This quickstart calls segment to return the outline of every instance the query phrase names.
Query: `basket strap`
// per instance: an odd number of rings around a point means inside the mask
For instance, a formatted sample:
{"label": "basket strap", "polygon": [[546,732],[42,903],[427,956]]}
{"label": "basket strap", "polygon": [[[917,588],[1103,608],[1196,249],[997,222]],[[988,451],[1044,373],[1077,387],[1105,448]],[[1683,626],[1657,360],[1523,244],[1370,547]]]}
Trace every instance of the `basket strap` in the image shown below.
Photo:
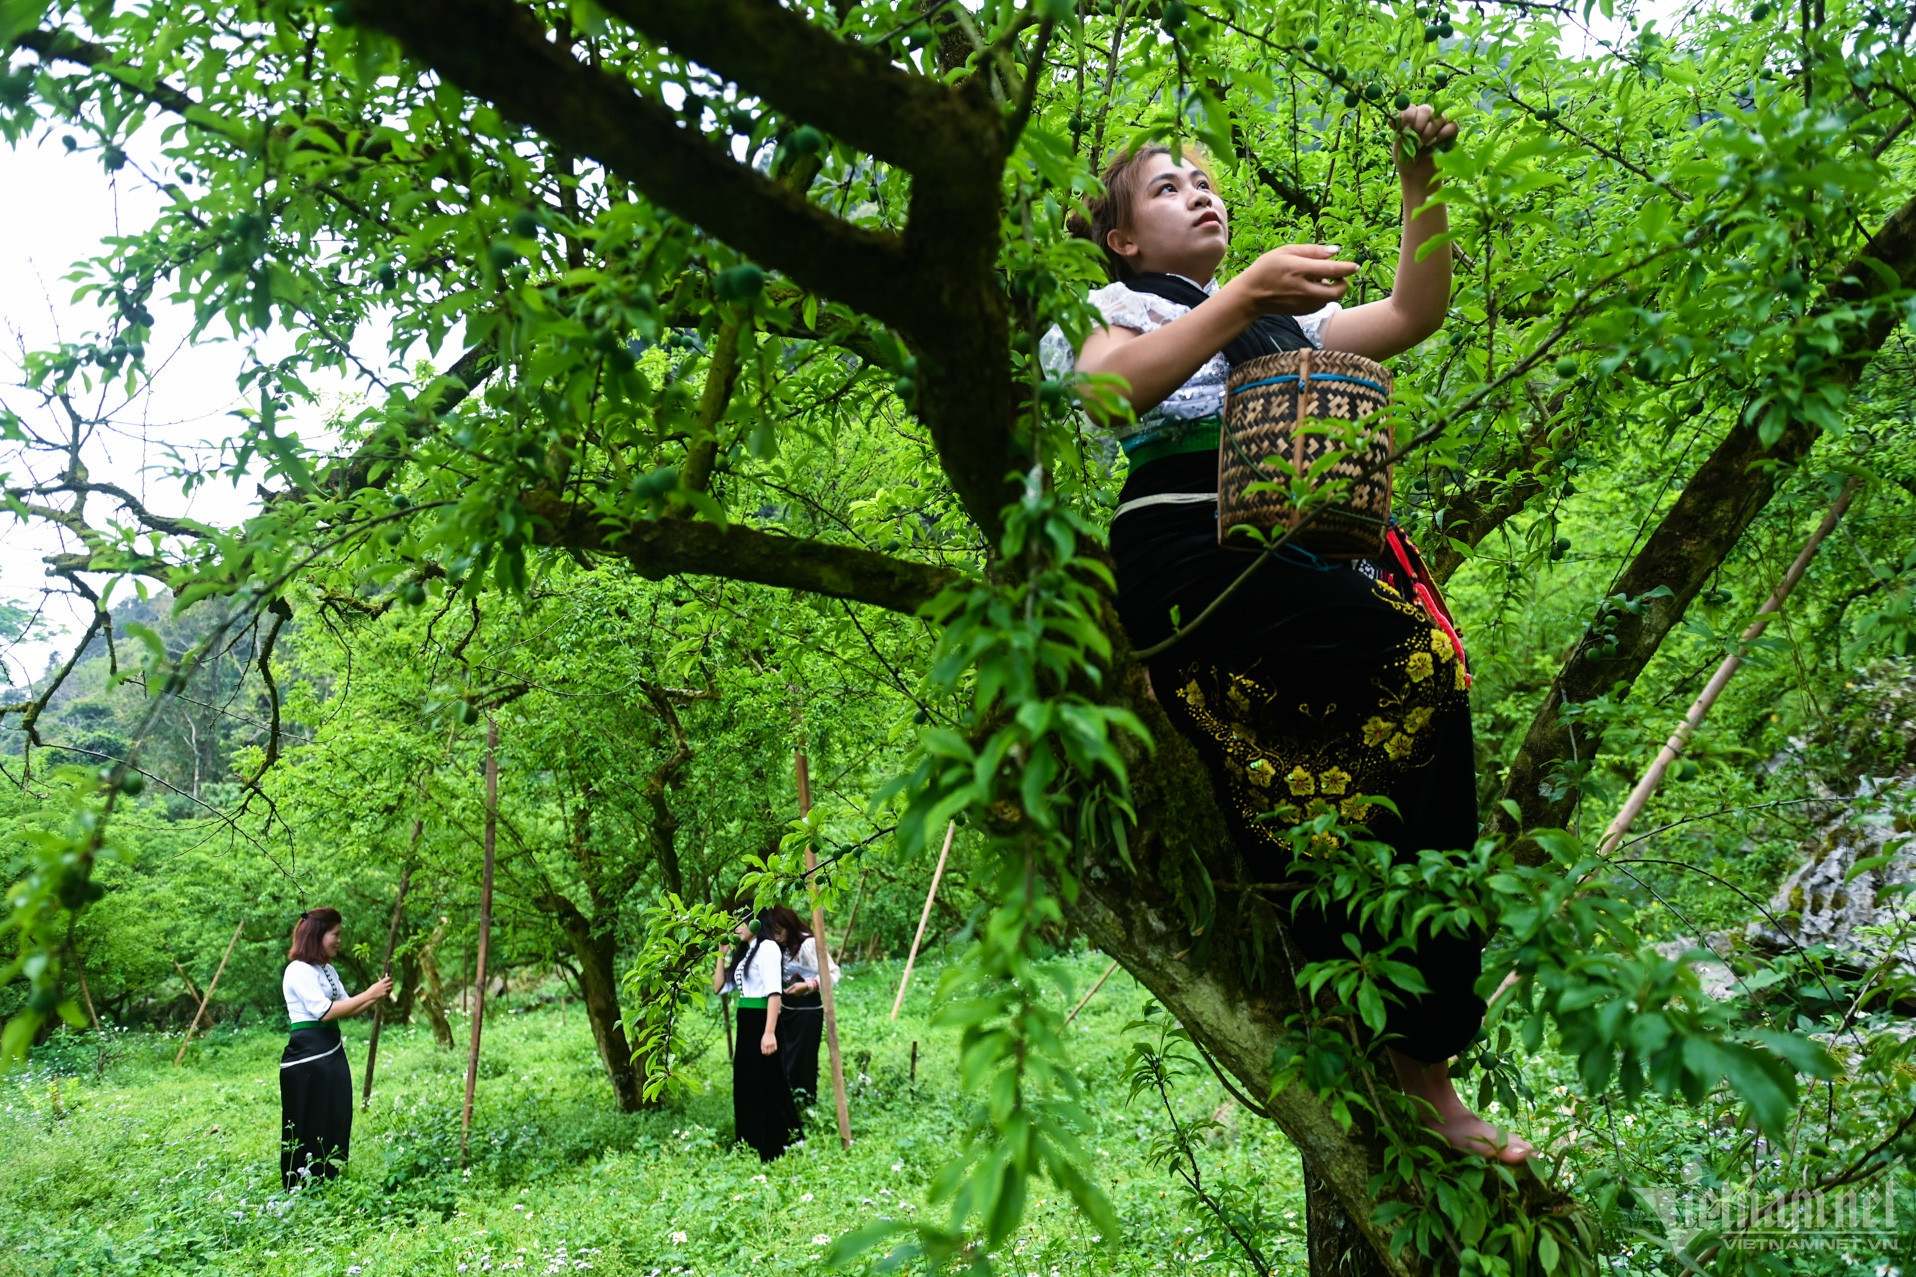
{"label": "basket strap", "polygon": [[1304,428],[1307,418],[1306,406],[1310,392],[1311,366],[1311,350],[1300,351],[1300,374],[1297,390],[1295,419],[1293,431],[1293,455],[1292,464],[1293,474],[1301,476],[1304,471]]}

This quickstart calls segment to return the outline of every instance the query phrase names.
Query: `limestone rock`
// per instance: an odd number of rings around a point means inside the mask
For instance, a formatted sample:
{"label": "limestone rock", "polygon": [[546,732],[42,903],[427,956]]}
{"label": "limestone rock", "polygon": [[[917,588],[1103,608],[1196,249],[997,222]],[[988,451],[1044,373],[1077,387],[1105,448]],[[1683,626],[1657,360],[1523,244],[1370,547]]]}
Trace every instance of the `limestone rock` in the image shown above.
{"label": "limestone rock", "polygon": [[[1901,965],[1916,971],[1916,917],[1908,889],[1916,880],[1916,838],[1912,838],[1912,810],[1916,810],[1916,775],[1905,774],[1884,778],[1864,778],[1852,799],[1842,804],[1818,832],[1805,862],[1781,882],[1768,907],[1769,916],[1753,919],[1746,932],[1752,942],[1769,949],[1824,943],[1845,956],[1845,962],[1867,967],[1893,954]],[[1858,863],[1886,855],[1888,861],[1852,875]]]}

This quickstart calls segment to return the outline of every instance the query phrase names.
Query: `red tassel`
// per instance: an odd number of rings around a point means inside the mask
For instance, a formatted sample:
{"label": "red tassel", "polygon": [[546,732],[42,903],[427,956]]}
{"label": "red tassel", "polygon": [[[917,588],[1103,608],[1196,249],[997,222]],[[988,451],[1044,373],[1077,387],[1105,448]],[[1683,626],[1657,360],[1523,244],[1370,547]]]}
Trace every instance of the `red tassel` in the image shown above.
{"label": "red tassel", "polygon": [[[1394,524],[1387,530],[1387,542],[1412,584],[1413,592],[1431,620],[1445,633],[1453,645],[1457,660],[1464,673],[1467,688],[1473,683],[1473,677],[1469,670],[1464,645],[1425,565],[1421,553]],[[1416,554],[1416,564],[1412,564],[1410,554]]]}

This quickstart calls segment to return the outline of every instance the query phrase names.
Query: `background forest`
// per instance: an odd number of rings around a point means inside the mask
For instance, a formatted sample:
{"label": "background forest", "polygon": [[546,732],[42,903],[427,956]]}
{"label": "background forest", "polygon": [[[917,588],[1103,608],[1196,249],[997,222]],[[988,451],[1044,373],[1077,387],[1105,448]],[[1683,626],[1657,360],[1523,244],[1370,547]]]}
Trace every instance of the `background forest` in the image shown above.
{"label": "background forest", "polygon": [[[1916,344],[1916,9],[1901,3],[1606,5],[1091,0],[969,4],[844,0],[366,0],[126,5],[0,2],[0,129],[157,192],[157,213],[73,268],[78,337],[21,355],[0,396],[13,527],[52,538],[48,595],[0,605],[7,641],[59,644],[0,704],[8,876],[4,1271],[772,1271],[790,1267],[1358,1273],[1901,1272],[1916,1256],[1916,1063],[1911,1057],[1916,801]],[[1280,968],[1282,912],[1243,879],[1203,772],[1154,706],[1109,603],[1103,537],[1124,469],[1081,410],[1101,390],[1038,366],[1043,332],[1085,333],[1099,264],[1063,224],[1114,147],[1158,137],[1206,149],[1234,214],[1230,272],[1274,245],[1329,242],[1361,265],[1352,301],[1389,288],[1399,232],[1389,113],[1432,100],[1463,129],[1440,159],[1458,277],[1445,330],[1396,362],[1397,515],[1430,556],[1470,648],[1484,842],[1390,872],[1329,815],[1300,826],[1345,895],[1479,919],[1494,932],[1483,992],[1515,978],[1459,1072],[1467,1092],[1547,1150],[1530,1176],[1439,1153],[1371,1065],[1373,1012],[1395,988],[1388,963],[1331,963],[1303,994]],[[850,973],[843,1024],[856,1144],[839,1151],[821,1110],[805,1149],[766,1173],[730,1151],[717,1009],[700,991],[736,891],[807,910],[815,890]],[[393,924],[396,999],[351,1172],[325,1204],[274,1193],[269,1094],[285,940],[298,911],[325,903],[347,914],[347,983],[375,978]],[[488,732],[499,777],[487,1056],[470,1164],[457,1152],[458,1058],[471,1013]],[[234,411],[203,451],[144,423],[178,349],[219,339],[247,353]],[[1726,654],[1745,662],[1620,846],[1595,855],[1604,828]],[[956,826],[923,978],[898,1024],[887,1004],[947,829]],[[1839,517],[1763,637],[1738,639],[1831,511]],[[161,493],[259,492],[230,526],[180,516]],[[146,437],[174,450],[135,483],[109,445]],[[206,1043],[170,1062],[217,968]],[[1072,1023],[1068,1014],[1113,959],[1123,968]],[[816,805],[799,819],[798,752]]]}

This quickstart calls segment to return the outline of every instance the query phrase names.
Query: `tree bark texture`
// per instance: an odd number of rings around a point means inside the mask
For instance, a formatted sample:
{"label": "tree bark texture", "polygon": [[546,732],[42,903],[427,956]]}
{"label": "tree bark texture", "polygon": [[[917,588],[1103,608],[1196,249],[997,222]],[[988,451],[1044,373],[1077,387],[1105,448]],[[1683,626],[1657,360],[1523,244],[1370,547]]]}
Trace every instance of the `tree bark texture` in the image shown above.
{"label": "tree bark texture", "polygon": [[580,991],[597,1050],[606,1069],[620,1112],[632,1113],[643,1107],[640,1084],[623,1026],[616,961],[616,938],[612,933],[595,928],[593,922],[569,904],[557,914],[577,960]]}
{"label": "tree bark texture", "polygon": [[418,995],[418,1004],[427,1017],[432,1029],[435,1041],[441,1049],[452,1050],[454,1043],[452,1031],[448,1018],[443,978],[437,963],[437,954],[446,934],[447,920],[442,917],[419,952],[418,965],[422,978],[423,988]]}

